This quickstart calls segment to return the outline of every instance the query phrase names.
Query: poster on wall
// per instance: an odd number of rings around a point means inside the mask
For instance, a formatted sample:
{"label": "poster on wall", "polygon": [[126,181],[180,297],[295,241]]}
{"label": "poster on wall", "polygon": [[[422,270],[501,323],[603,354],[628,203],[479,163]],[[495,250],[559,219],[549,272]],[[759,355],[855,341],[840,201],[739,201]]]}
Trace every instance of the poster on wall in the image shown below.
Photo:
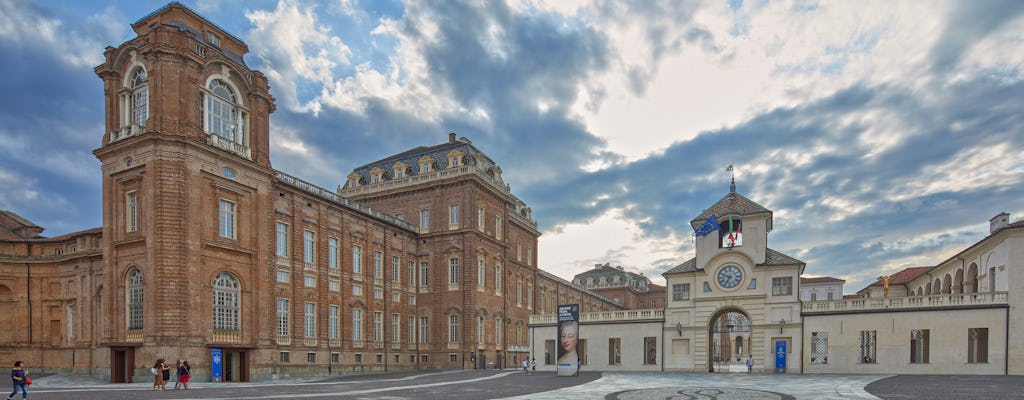
{"label": "poster on wall", "polygon": [[211,382],[220,382],[222,379],[222,348],[211,348]]}
{"label": "poster on wall", "polygon": [[558,305],[558,316],[557,337],[558,343],[557,376],[572,376],[578,374],[579,360],[577,349],[579,341],[579,304]]}

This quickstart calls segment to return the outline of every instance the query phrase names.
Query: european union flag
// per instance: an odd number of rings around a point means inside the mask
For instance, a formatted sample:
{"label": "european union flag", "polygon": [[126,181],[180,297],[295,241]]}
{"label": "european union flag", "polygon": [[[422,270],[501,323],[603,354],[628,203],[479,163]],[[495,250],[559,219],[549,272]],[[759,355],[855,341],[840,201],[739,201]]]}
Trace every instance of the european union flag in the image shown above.
{"label": "european union flag", "polygon": [[708,235],[713,231],[718,230],[718,224],[715,216],[713,215],[697,228],[694,233],[695,236],[703,237]]}

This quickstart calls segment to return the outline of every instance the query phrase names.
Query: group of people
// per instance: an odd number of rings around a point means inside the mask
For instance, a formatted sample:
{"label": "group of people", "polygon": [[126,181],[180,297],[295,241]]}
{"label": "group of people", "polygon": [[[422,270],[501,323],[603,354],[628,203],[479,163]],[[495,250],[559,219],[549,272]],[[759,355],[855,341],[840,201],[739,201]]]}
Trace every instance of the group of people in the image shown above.
{"label": "group of people", "polygon": [[523,375],[532,375],[536,374],[536,366],[537,366],[535,357],[534,359],[533,357],[532,362],[528,362],[525,358],[522,362]]}
{"label": "group of people", "polygon": [[[161,358],[156,361],[151,371],[154,375],[154,384],[153,386],[155,390],[164,390],[167,383],[170,379],[170,367],[166,364],[165,360]],[[176,378],[176,382],[174,388],[176,390],[180,388],[187,390],[191,372],[191,367],[188,361],[178,359],[175,368]]]}

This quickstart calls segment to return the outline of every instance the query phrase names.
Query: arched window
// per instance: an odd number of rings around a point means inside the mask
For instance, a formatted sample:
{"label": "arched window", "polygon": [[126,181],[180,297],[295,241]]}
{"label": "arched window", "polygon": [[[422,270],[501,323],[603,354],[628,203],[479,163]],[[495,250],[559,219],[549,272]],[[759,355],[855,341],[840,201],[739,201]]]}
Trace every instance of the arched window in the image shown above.
{"label": "arched window", "polygon": [[130,82],[130,123],[144,126],[148,118],[148,88],[146,71],[140,67],[133,72]]}
{"label": "arched window", "polygon": [[220,79],[214,79],[209,84],[203,96],[203,102],[204,124],[206,132],[211,133],[235,143],[246,145],[245,134],[246,113],[241,110],[237,95],[231,87],[224,81]]}
{"label": "arched window", "polygon": [[226,272],[220,272],[213,281],[213,326],[214,330],[227,331],[239,331],[239,284],[236,278],[232,275]]}
{"label": "arched window", "polygon": [[126,294],[127,300],[127,321],[129,330],[139,330],[143,329],[144,316],[143,311],[144,291],[143,284],[143,275],[139,269],[134,268],[128,273],[127,280],[127,290]]}

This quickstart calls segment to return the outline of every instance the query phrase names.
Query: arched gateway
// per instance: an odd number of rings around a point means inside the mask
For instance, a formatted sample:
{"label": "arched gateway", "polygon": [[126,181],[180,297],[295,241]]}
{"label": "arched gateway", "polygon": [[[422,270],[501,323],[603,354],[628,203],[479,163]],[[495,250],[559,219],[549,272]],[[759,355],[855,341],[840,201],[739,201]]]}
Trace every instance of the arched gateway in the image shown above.
{"label": "arched gateway", "polygon": [[709,319],[708,332],[708,372],[720,372],[741,371],[745,370],[745,358],[750,355],[751,349],[757,348],[751,343],[752,338],[750,318],[744,311],[734,307],[726,307],[719,310]]}

